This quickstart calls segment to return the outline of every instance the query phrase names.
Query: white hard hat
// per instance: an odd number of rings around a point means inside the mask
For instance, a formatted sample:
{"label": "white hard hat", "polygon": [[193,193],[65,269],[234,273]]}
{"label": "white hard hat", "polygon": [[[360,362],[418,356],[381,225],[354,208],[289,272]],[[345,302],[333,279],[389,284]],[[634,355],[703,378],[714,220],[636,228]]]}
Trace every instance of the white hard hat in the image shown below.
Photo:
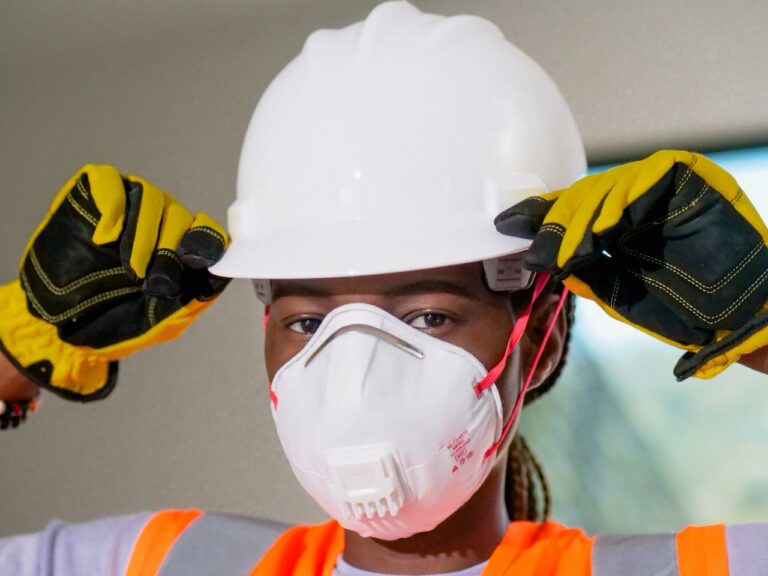
{"label": "white hard hat", "polygon": [[309,36],[301,53],[275,78],[258,103],[248,129],[240,158],[237,199],[227,212],[233,243],[213,272],[220,276],[265,279],[316,278],[389,273],[481,261],[525,250],[530,241],[501,235],[493,228],[495,214],[528,196],[569,185],[586,170],[583,146],[570,109],[552,80],[535,62],[506,40],[495,24],[476,16],[445,17],[423,13],[406,1],[379,4],[364,21],[338,30],[318,30]]}

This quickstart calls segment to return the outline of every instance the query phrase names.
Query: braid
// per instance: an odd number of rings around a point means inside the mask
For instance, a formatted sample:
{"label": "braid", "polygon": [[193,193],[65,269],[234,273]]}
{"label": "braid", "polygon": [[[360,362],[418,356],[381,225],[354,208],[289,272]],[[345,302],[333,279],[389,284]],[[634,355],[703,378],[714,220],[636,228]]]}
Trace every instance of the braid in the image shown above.
{"label": "braid", "polygon": [[505,502],[511,518],[526,518],[528,511],[528,504],[527,494],[529,493],[528,484],[528,476],[525,465],[526,457],[522,452],[523,448],[519,440],[519,435],[513,438],[508,457],[507,466],[507,476],[504,487],[505,493]]}
{"label": "braid", "polygon": [[[549,486],[542,467],[521,434],[516,434],[511,443],[507,464],[507,475],[505,485],[505,502],[509,516],[513,520],[546,521],[551,513],[551,496]],[[528,405],[542,396],[551,389],[559,378],[565,365],[570,343],[570,329],[566,335],[561,357],[557,366],[542,384],[528,393],[525,398],[524,405]],[[565,303],[565,308],[568,326],[572,326],[575,304],[573,296],[569,294]],[[547,286],[544,293],[551,293],[561,286],[557,280],[551,280]],[[538,506],[543,502],[543,510]]]}
{"label": "braid", "polygon": [[523,455],[525,459],[525,463],[526,483],[528,488],[526,496],[527,502],[526,516],[535,515],[538,511],[536,490],[534,489],[536,485],[534,477],[534,468],[531,464],[531,460],[533,456],[523,437],[520,437],[520,442],[523,449]]}

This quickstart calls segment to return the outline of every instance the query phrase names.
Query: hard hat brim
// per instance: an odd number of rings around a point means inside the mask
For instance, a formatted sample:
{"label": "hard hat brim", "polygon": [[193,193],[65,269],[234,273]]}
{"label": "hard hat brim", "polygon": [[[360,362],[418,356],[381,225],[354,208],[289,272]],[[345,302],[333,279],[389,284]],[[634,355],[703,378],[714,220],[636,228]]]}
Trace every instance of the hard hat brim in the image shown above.
{"label": "hard hat brim", "polygon": [[[438,226],[408,227],[393,231],[391,222],[352,221],[341,223],[321,231],[308,229],[304,232],[290,231],[275,231],[258,238],[235,238],[222,260],[210,269],[212,273],[222,277],[264,279],[324,278],[374,275],[433,268],[480,261],[522,251],[529,247],[531,240],[501,235],[496,230],[488,218],[481,221],[440,222]],[[473,238],[472,242],[460,242],[461,238]]]}

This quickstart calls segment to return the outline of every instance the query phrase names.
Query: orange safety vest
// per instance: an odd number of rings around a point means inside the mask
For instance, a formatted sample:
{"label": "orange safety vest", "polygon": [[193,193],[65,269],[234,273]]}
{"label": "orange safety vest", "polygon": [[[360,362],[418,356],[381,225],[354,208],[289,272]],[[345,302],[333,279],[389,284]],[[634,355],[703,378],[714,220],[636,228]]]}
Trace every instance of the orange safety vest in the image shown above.
{"label": "orange safety vest", "polygon": [[[490,558],[482,575],[549,576],[591,576],[593,572],[593,546],[597,537],[589,537],[580,529],[569,528],[557,523],[512,522],[503,539]],[[304,576],[330,576],[343,549],[343,530],[334,520],[318,526],[298,526],[289,530],[278,540],[249,576],[299,575]],[[729,576],[724,525],[689,527],[677,534],[677,557],[680,576]]]}
{"label": "orange safety vest", "polygon": [[[512,522],[482,575],[547,576],[590,576],[617,575],[628,576],[654,574],[686,576],[728,576],[730,571],[725,525],[690,526],[675,535],[621,536],[588,536],[580,529],[569,528],[557,523]],[[282,533],[266,551],[255,550],[247,538],[221,538],[222,533],[234,534],[232,524],[237,525],[237,533],[248,532],[249,521],[255,524],[259,521],[191,511],[167,510],[153,516],[138,536],[125,576],[160,576],[197,573],[231,575],[232,555],[243,555],[236,573],[247,576],[330,576],[344,547],[344,531],[337,522],[331,521],[315,526],[296,526]],[[764,570],[766,525],[744,525],[755,530],[734,531],[731,539],[737,544],[733,552],[750,555],[748,565]],[[191,559],[185,554],[172,554],[174,548],[183,548],[185,536],[195,524],[200,522],[194,545],[187,544],[189,550],[205,549],[206,567],[200,566],[201,558]],[[741,543],[753,540],[759,535],[760,550],[746,550]],[[218,570],[215,563],[222,559],[228,560],[227,569]],[[227,549],[229,540],[239,540],[239,544]],[[203,542],[216,545],[199,546]]]}
{"label": "orange safety vest", "polygon": [[[504,538],[491,557],[483,574],[499,575],[508,573],[518,576],[532,575],[575,576],[591,574],[591,545],[594,538],[588,538],[581,530],[568,528],[553,522],[542,524],[527,522],[515,522],[510,525]],[[331,576],[337,560],[343,549],[343,530],[334,520],[318,526],[298,526],[285,533],[267,553],[260,563],[255,567],[250,576],[299,575],[304,576]]]}

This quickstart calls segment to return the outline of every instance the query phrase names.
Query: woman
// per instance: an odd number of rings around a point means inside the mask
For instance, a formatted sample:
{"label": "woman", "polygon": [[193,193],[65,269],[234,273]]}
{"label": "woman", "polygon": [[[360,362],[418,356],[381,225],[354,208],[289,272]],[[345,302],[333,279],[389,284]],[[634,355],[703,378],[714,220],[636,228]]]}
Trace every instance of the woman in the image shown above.
{"label": "woman", "polygon": [[[225,288],[223,278],[250,278],[268,309],[265,350],[273,415],[283,447],[300,483],[335,520],[318,527],[283,528],[192,511],[168,511],[76,527],[51,526],[42,536],[6,541],[0,553],[17,567],[38,562],[56,574],[93,573],[413,574],[488,574],[659,573],[676,566],[680,574],[737,572],[764,559],[754,542],[763,528],[689,528],[677,535],[618,540],[544,522],[548,506],[537,501],[538,465],[515,431],[521,405],[552,386],[565,356],[570,305],[553,272],[579,294],[600,301],[609,313],[689,350],[678,374],[711,375],[752,350],[761,358],[766,232],[734,182],[700,155],[669,151],[572,186],[585,170],[584,151],[570,111],[551,80],[491,24],[475,17],[444,18],[423,14],[405,2],[378,5],[365,22],[337,31],[318,31],[267,90],[253,116],[241,158],[238,199],[229,212],[232,247],[220,226],[205,215],[193,216],[151,183],[104,166],[87,166],[66,184],[24,253],[20,281],[2,288],[0,336],[7,359],[1,377],[31,397],[36,382],[68,398],[102,399],[114,387],[119,357],[179,334]],[[700,257],[685,243],[704,227],[710,240],[728,234],[712,270],[732,292],[721,294],[679,285]],[[682,214],[689,233],[675,235]],[[639,252],[632,267],[622,257]]]}

